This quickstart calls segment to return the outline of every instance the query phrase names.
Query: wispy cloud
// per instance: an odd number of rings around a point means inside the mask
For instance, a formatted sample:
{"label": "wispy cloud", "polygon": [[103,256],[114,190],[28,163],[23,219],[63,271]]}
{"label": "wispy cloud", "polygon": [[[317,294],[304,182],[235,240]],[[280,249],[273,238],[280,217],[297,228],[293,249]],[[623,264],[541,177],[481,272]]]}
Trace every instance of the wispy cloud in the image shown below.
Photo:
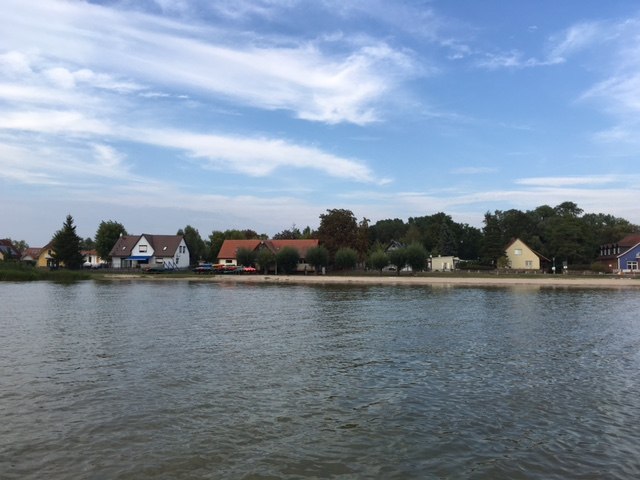
{"label": "wispy cloud", "polygon": [[462,167],[456,168],[451,170],[450,173],[456,175],[471,175],[488,174],[497,172],[497,168],[487,167]]}
{"label": "wispy cloud", "polygon": [[582,185],[584,186],[589,185],[593,186],[600,185],[606,185],[618,182],[621,180],[617,175],[602,175],[600,176],[592,175],[586,176],[556,177],[542,177],[524,178],[515,180],[515,183],[519,185],[549,187],[561,187]]}
{"label": "wispy cloud", "polygon": [[[15,0],[8,0],[3,28],[0,32],[0,42],[19,52],[24,45],[37,45],[43,69],[52,81],[62,88],[69,88],[82,81],[125,91],[142,89],[142,84],[162,86],[169,90],[197,91],[219,101],[232,100],[253,108],[291,111],[297,118],[332,124],[347,122],[362,125],[381,119],[375,105],[394,89],[400,79],[413,74],[414,63],[409,55],[379,40],[356,46],[344,42],[338,50],[333,43],[325,45],[322,39],[283,42],[280,37],[239,35],[233,32],[193,26],[144,14],[115,10],[80,2],[72,3],[51,0],[43,6]],[[14,69],[25,68],[15,55],[4,60]],[[138,79],[130,81],[111,78],[110,70],[119,71],[119,76]],[[55,14],[56,22],[49,22],[46,9]]]}
{"label": "wispy cloud", "polygon": [[154,145],[184,150],[190,156],[204,161],[203,166],[221,171],[230,170],[254,176],[266,176],[278,169],[286,167],[307,169],[321,172],[334,177],[362,182],[378,183],[384,180],[377,179],[372,171],[362,162],[333,155],[315,148],[303,146],[277,139],[265,138],[251,138],[206,134],[198,134],[175,130],[141,130],[131,129],[129,133],[132,139]]}

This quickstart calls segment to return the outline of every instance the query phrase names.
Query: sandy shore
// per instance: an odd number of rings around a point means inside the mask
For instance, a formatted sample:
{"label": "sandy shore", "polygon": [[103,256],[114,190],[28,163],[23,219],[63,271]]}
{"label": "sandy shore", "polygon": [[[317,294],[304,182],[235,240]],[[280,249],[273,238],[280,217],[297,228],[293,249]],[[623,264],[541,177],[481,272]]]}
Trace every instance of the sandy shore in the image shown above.
{"label": "sandy shore", "polygon": [[540,275],[527,277],[503,275],[489,276],[449,276],[445,274],[438,276],[375,276],[293,275],[202,275],[174,276],[170,274],[152,275],[142,274],[106,274],[103,278],[113,280],[140,279],[154,281],[164,281],[168,280],[183,281],[197,281],[223,283],[238,283],[311,284],[342,284],[365,285],[452,285],[475,286],[513,286],[522,285],[548,287],[640,288],[640,278],[634,278],[614,276],[592,277],[583,277]]}

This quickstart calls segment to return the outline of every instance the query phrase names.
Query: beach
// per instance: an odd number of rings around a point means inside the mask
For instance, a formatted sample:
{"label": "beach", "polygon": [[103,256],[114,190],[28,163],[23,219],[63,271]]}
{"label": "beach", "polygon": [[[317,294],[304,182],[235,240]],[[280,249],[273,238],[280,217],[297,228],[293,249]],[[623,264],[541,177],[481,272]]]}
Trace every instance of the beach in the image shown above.
{"label": "beach", "polygon": [[450,275],[411,276],[407,275],[396,276],[356,275],[259,275],[187,275],[128,273],[119,274],[115,273],[105,274],[103,278],[112,280],[123,279],[139,279],[155,281],[183,280],[223,283],[245,283],[249,284],[262,283],[287,284],[342,284],[365,285],[404,285],[408,286],[437,285],[488,286],[510,286],[523,285],[547,287],[621,288],[640,288],[640,278],[610,275],[600,277],[561,275],[533,275],[529,276],[501,275],[468,276]]}

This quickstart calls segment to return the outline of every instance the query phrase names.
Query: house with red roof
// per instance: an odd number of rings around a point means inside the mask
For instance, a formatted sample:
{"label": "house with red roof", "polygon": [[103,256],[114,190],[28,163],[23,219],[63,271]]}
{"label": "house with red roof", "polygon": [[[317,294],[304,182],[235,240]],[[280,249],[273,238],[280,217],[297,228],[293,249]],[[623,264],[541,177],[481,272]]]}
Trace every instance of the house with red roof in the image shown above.
{"label": "house with red roof", "polygon": [[627,236],[615,243],[601,245],[600,250],[600,254],[597,260],[608,272],[640,273],[639,265],[640,259],[640,233],[634,233]]}
{"label": "house with red roof", "polygon": [[314,270],[306,261],[307,250],[318,246],[320,242],[316,239],[301,239],[295,240],[291,239],[275,240],[267,240],[253,239],[251,240],[225,240],[223,243],[217,256],[217,263],[226,266],[237,266],[237,252],[241,249],[258,252],[262,249],[267,249],[275,255],[283,248],[288,247],[295,249],[298,253],[300,258],[297,265],[297,271],[301,272]]}
{"label": "house with red roof", "polygon": [[120,237],[110,252],[110,257],[112,258],[111,267],[116,269],[123,268],[139,268],[162,267],[170,269],[183,269],[189,267],[190,260],[188,247],[182,235],[157,235],[144,234],[140,235],[128,235]]}

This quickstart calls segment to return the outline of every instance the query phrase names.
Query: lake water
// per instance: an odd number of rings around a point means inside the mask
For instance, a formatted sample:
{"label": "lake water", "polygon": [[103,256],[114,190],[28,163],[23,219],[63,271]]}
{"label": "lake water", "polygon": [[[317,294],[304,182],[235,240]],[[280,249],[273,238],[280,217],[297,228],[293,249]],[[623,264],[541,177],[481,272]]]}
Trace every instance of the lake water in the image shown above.
{"label": "lake water", "polygon": [[0,479],[185,479],[348,478],[627,479],[640,478],[640,291],[583,289],[350,286],[241,285],[198,282],[119,282],[109,283],[0,283]]}

